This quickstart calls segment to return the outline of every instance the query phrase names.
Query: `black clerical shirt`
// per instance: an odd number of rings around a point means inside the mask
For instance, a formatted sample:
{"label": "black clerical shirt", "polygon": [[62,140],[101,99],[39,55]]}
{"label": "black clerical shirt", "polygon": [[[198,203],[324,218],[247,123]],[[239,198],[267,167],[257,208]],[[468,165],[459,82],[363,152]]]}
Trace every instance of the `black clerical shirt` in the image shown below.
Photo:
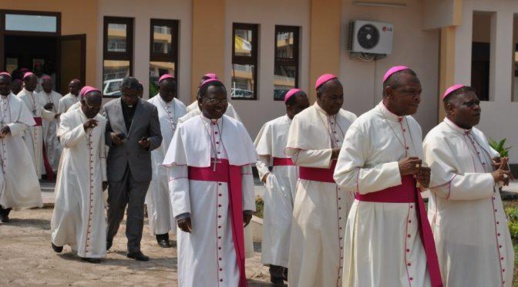
{"label": "black clerical shirt", "polygon": [[136,108],[139,103],[140,99],[139,100],[138,102],[131,107],[127,105],[124,101],[121,101],[122,106],[122,110],[125,124],[127,132],[128,130],[129,132]]}

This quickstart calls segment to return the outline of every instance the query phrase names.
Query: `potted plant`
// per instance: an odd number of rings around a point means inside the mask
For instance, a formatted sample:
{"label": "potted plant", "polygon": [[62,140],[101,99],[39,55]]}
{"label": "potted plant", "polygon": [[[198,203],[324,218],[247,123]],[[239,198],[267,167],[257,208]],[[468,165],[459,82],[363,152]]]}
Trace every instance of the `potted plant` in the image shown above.
{"label": "potted plant", "polygon": [[496,141],[492,139],[489,139],[489,144],[493,149],[499,153],[501,158],[510,156],[509,155],[509,149],[512,147],[505,147],[506,138],[503,139],[499,141]]}

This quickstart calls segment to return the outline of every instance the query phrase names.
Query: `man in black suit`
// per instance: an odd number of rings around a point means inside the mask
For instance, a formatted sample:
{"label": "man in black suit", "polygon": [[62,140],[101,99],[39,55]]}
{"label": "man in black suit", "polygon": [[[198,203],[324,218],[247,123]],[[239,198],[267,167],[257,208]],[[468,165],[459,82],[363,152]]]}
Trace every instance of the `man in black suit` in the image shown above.
{"label": "man in black suit", "polygon": [[111,246],[115,235],[124,216],[124,211],[128,205],[126,229],[128,257],[140,261],[148,261],[149,257],[145,256],[140,249],[140,243],[142,236],[144,216],[144,206],[145,196],[152,176],[151,159],[151,151],[160,146],[162,139],[157,109],[154,105],[140,99],[138,95],[138,79],[128,77],[123,80],[121,87],[121,97],[108,103],[104,107],[104,115],[108,121],[106,127],[106,144],[110,147],[107,158],[107,172],[109,184],[108,193],[108,216],[107,239],[107,251]]}

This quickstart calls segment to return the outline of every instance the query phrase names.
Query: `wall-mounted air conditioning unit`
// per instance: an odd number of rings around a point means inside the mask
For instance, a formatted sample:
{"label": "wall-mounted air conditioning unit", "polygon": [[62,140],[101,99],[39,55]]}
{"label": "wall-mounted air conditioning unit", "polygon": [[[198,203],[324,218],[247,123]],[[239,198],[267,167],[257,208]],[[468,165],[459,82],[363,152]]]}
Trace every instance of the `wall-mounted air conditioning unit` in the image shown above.
{"label": "wall-mounted air conditioning unit", "polygon": [[389,55],[392,51],[392,42],[394,30],[393,24],[389,23],[371,21],[355,20],[350,22],[348,40],[348,45],[347,49],[352,53],[358,53],[380,55]]}

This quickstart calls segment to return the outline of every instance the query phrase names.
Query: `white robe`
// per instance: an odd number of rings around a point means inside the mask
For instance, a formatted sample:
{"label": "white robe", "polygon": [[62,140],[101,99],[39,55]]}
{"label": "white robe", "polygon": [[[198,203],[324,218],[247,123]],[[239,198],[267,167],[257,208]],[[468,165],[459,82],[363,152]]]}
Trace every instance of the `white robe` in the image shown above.
{"label": "white robe", "polygon": [[[61,147],[58,139],[56,134],[59,123],[58,119],[53,118],[50,120],[43,120],[42,128],[43,138],[45,145],[46,152],[48,161],[53,171],[57,171],[58,166],[61,153]],[[62,95],[52,90],[51,94],[48,94],[43,91],[35,95],[44,105],[48,103],[52,103],[54,104],[53,108],[50,112],[58,113],[58,105]]]}
{"label": "white robe", "polygon": [[[426,256],[420,237],[415,204],[409,203],[368,202],[355,200],[349,213],[345,235],[343,273],[343,287],[381,286],[396,286],[417,287],[430,286]],[[412,116],[399,117],[387,110],[382,101],[376,107],[359,117],[348,130],[338,160],[334,176],[335,181],[343,188],[364,194],[375,192],[402,184],[398,161],[409,156],[416,156],[422,159],[422,130]]]}
{"label": "white robe", "polygon": [[[334,183],[300,179],[299,178],[294,205],[289,254],[289,270],[288,281],[290,286],[337,286],[341,281],[340,277],[342,265],[341,258],[343,251],[343,234],[346,218],[353,200],[353,195],[348,191],[339,187]],[[331,157],[333,148],[339,148],[342,144],[346,131],[356,118],[354,114],[342,109],[334,116],[329,116],[316,102],[315,104],[296,115],[293,120],[289,130],[286,152],[290,155],[294,163],[299,167],[320,168],[330,169],[332,162]]]}
{"label": "white robe", "polygon": [[[190,234],[177,229],[178,251],[178,274],[179,286],[224,286],[233,287],[238,286],[240,275],[238,268],[231,227],[231,221],[229,215],[229,203],[228,184],[224,182],[188,180],[188,166],[201,167],[209,167],[211,156],[217,151],[218,158],[228,159],[231,165],[241,166],[242,182],[243,210],[255,211],[254,183],[250,165],[255,163],[256,157],[255,149],[247,131],[241,123],[224,115],[218,122],[217,127],[203,116],[199,116],[179,126],[173,137],[164,161],[164,165],[170,166],[169,174],[170,178],[169,185],[174,216],[190,213],[193,230]],[[210,138],[215,139],[211,144]]]}
{"label": "white robe", "polygon": [[284,151],[286,146],[288,133],[292,120],[286,115],[265,123],[259,132],[254,143],[259,157],[256,165],[261,179],[268,174],[265,185],[266,189],[264,196],[264,210],[262,244],[262,263],[266,265],[276,265],[288,268],[290,234],[293,208],[293,203],[296,192],[296,185],[298,178],[298,168],[295,166],[273,166],[271,173],[268,167],[272,166],[273,158],[287,158]]}
{"label": "white robe", "polygon": [[173,136],[176,129],[178,118],[186,114],[186,109],[184,104],[177,99],[173,99],[170,103],[165,103],[158,94],[147,101],[157,107],[163,141],[160,146],[151,152],[152,168],[153,170],[152,177],[146,197],[146,201],[148,213],[149,229],[153,235],[161,234],[165,234],[171,231],[176,234],[176,222],[174,219],[171,207],[171,203],[169,193],[167,168],[162,165],[166,153]]}
{"label": "white robe", "polygon": [[[43,141],[42,126],[31,126],[25,130],[23,137],[25,143],[27,147],[34,164],[38,178],[40,179],[43,172],[43,158],[42,149]],[[41,117],[41,118],[49,121],[53,119],[56,114],[43,108],[44,103],[40,101],[39,97],[36,97],[34,93],[30,92],[23,88],[17,96],[23,101],[31,113],[33,117]]]}
{"label": "white robe", "polygon": [[106,173],[106,161],[104,137],[105,133],[106,119],[100,115],[96,115],[94,119],[98,121],[98,125],[92,129],[84,130],[83,124],[87,119],[81,109],[78,109],[62,114],[58,133],[64,148],[59,172],[56,184],[56,199],[51,224],[51,241],[58,246],[69,245],[78,256],[90,258],[100,258],[106,256],[106,226],[103,195],[102,182],[107,180]]}
{"label": "white robe", "polygon": [[34,165],[26,146],[23,141],[22,136],[23,132],[30,126],[34,125],[33,117],[23,102],[12,93],[9,96],[0,98],[0,128],[8,125],[12,134],[0,139],[0,157],[2,172],[0,172],[0,205],[5,208],[24,208],[41,207],[43,206],[40,188]]}
{"label": "white robe", "polygon": [[[187,114],[179,119],[179,123],[182,123],[189,119],[199,115],[201,114],[201,111],[198,105],[198,101],[195,101],[188,106],[187,107]],[[229,103],[228,102],[227,111],[226,109],[225,115],[226,115],[239,121],[241,121],[240,117],[239,116],[233,106]]]}
{"label": "white robe", "polygon": [[58,109],[58,113],[62,114],[63,113],[67,112],[70,107],[76,103],[79,102],[80,97],[78,94],[78,96],[68,93],[59,100]]}
{"label": "white robe", "polygon": [[479,287],[494,286],[512,286],[514,263],[514,252],[505,214],[500,195],[499,189],[490,173],[492,172],[491,158],[499,155],[488,144],[486,137],[480,130],[473,128],[469,131],[462,129],[446,118],[445,120],[429,132],[424,141],[425,160],[431,169],[431,194],[428,211],[428,215],[435,238],[437,251],[445,287],[462,286]]}

